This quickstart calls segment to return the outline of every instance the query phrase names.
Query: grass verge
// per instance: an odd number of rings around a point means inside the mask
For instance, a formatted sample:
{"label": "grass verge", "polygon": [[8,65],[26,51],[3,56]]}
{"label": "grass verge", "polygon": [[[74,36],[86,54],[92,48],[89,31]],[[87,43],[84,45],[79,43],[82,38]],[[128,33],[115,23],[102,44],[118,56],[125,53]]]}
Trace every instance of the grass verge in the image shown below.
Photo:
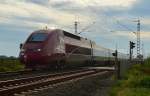
{"label": "grass verge", "polygon": [[24,69],[24,65],[20,63],[18,59],[17,58],[13,59],[15,58],[11,59],[13,58],[3,58],[5,59],[0,59],[0,72],[8,72],[15,71],[19,71]]}
{"label": "grass verge", "polygon": [[126,77],[122,80],[118,80],[118,81],[113,87],[110,93],[110,96],[150,96],[150,58],[146,59],[148,60],[145,60],[144,64],[139,64],[133,65],[131,69],[129,69],[129,70],[125,76]]}

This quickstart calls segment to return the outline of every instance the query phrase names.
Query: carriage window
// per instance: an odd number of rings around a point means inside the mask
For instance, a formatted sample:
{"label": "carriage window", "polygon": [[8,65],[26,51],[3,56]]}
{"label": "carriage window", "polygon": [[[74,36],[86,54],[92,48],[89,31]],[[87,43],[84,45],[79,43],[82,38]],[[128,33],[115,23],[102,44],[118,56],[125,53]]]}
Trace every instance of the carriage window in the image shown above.
{"label": "carriage window", "polygon": [[65,31],[63,31],[64,35],[68,37],[73,38],[79,40],[82,38],[78,36]]}
{"label": "carriage window", "polygon": [[29,37],[28,42],[41,42],[46,40],[48,36],[48,34],[46,33],[36,33],[34,34],[33,34]]}

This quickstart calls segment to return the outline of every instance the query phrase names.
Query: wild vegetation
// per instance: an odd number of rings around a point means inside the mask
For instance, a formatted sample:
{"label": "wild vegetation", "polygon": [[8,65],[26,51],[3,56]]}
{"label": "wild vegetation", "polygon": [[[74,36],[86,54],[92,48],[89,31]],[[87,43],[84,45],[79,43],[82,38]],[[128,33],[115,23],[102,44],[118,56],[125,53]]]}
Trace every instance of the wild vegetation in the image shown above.
{"label": "wild vegetation", "polygon": [[144,64],[137,64],[132,66],[132,69],[131,67],[125,76],[126,77],[122,80],[119,80],[114,86],[112,89],[110,96],[150,96],[150,58],[146,59],[144,62]]}
{"label": "wild vegetation", "polygon": [[19,62],[18,58],[12,57],[1,56],[0,59],[0,72],[7,72],[16,71],[23,70],[24,69],[24,65]]}

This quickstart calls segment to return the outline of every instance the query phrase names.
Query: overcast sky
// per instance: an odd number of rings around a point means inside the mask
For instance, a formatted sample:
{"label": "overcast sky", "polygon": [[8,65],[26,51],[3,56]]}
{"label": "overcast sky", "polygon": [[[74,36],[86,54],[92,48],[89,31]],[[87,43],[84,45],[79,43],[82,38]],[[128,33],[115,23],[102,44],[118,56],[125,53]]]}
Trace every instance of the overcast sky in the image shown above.
{"label": "overcast sky", "polygon": [[[81,36],[94,40],[97,44],[107,48],[114,49],[117,47],[118,50],[125,53],[129,52],[129,40],[136,42],[136,35],[132,32],[136,32],[136,26],[137,22],[133,22],[139,18],[141,21],[141,41],[144,46],[144,52],[145,56],[150,55],[149,49],[150,51],[150,26],[150,0],[0,0],[0,33],[1,31],[0,40],[0,55],[14,56],[18,56],[19,52],[19,44],[25,41],[29,34],[34,31],[40,29],[44,28],[46,25],[49,28],[59,28],[74,33],[74,20],[78,21],[78,32],[82,31]],[[136,48],[134,52],[136,53]]]}

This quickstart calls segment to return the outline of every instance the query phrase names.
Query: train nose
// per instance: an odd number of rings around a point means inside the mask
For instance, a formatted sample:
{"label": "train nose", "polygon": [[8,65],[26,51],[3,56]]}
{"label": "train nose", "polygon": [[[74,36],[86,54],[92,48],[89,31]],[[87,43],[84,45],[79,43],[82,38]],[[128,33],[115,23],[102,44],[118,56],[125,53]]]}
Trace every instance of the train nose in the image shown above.
{"label": "train nose", "polygon": [[24,59],[26,62],[35,63],[39,63],[45,58],[39,53],[26,53],[28,54],[24,55]]}
{"label": "train nose", "polygon": [[20,52],[20,56],[18,57],[20,57],[20,61],[23,63],[32,63],[30,62],[35,63],[39,63],[43,58],[44,60],[42,53],[42,49],[41,48],[38,48],[34,49],[29,49],[23,50]]}

